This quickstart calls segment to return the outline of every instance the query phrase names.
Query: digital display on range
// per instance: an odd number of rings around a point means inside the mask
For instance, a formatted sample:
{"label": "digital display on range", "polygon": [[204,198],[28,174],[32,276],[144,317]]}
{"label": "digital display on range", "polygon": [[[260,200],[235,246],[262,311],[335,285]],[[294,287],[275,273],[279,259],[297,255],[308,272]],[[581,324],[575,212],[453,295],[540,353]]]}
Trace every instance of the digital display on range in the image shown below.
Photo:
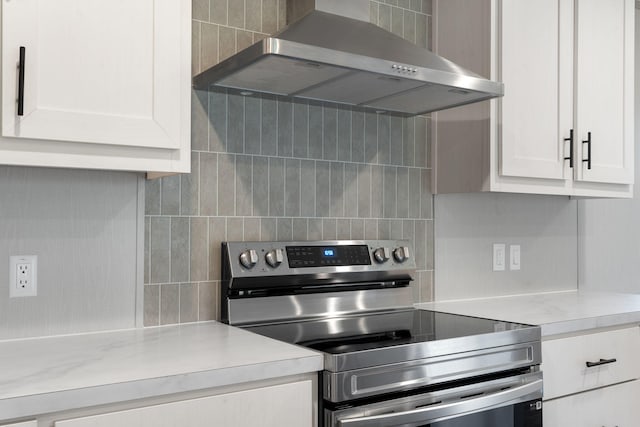
{"label": "digital display on range", "polygon": [[371,260],[368,245],[342,245],[338,246],[286,246],[287,259],[291,268],[320,267],[349,266],[354,265],[371,265]]}

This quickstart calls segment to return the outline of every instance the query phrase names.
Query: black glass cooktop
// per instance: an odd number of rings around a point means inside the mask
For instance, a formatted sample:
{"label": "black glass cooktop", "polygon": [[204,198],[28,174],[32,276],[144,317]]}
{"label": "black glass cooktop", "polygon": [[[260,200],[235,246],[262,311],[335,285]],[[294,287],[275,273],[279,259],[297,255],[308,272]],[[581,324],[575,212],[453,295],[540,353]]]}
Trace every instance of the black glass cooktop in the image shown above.
{"label": "black glass cooktop", "polygon": [[422,310],[410,309],[398,311],[361,315],[353,315],[316,320],[283,323],[270,325],[249,327],[244,329],[275,339],[336,355],[391,346],[457,338],[528,328],[532,326],[501,321]]}

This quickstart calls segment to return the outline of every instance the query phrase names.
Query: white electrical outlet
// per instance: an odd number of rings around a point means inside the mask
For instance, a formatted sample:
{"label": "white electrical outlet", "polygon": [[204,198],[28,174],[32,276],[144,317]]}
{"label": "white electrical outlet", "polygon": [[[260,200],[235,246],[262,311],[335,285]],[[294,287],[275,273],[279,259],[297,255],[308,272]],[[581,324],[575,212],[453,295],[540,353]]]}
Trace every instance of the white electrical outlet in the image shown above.
{"label": "white electrical outlet", "polygon": [[506,245],[503,243],[494,243],[493,246],[493,271],[505,271],[506,251]]}
{"label": "white electrical outlet", "polygon": [[18,297],[37,296],[37,255],[23,255],[21,256],[10,256],[10,276],[9,280],[10,286],[10,297]]}
{"label": "white electrical outlet", "polygon": [[510,245],[510,270],[520,270],[521,268],[521,250],[520,245]]}

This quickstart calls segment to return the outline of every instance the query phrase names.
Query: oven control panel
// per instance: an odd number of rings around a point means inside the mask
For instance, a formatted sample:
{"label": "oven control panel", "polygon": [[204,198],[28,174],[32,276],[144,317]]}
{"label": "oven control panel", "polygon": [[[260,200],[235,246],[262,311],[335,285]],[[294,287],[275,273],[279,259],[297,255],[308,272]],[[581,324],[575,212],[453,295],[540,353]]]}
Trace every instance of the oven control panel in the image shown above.
{"label": "oven control panel", "polygon": [[230,272],[234,277],[270,276],[303,273],[330,273],[334,271],[375,271],[415,269],[415,261],[408,241],[400,240],[370,240],[366,241],[316,241],[294,242],[225,242],[223,249]]}

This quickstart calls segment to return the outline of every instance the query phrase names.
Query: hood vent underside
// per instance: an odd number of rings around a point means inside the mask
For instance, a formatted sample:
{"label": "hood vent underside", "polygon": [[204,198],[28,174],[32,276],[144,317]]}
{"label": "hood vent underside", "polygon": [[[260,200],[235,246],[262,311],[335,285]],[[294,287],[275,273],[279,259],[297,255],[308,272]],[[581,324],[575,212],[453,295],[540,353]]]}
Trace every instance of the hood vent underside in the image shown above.
{"label": "hood vent underside", "polygon": [[489,99],[503,95],[503,85],[477,75],[372,24],[325,12],[313,11],[278,34],[260,41],[194,77],[194,88],[202,90],[230,89],[246,95],[261,93],[282,96],[295,100],[307,100],[324,101],[367,111],[383,112],[397,115],[412,116]]}

